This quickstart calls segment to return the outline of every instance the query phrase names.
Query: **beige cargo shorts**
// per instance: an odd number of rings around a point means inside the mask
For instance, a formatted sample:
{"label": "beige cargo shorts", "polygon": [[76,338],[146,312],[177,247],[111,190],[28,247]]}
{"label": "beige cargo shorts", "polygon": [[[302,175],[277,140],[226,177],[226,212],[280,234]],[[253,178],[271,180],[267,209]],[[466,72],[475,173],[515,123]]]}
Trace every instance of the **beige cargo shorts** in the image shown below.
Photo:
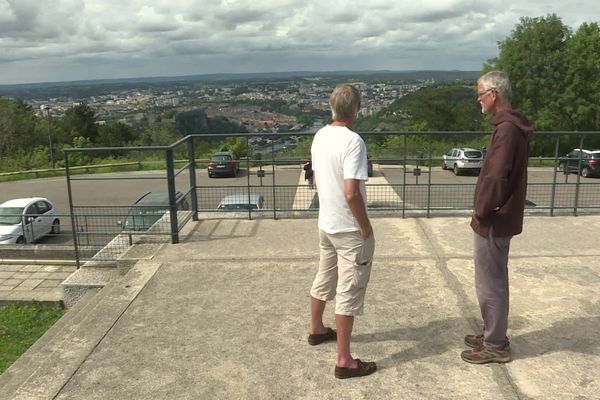
{"label": "beige cargo shorts", "polygon": [[363,240],[358,231],[329,234],[319,229],[320,249],[320,260],[318,270],[310,292],[311,296],[319,300],[328,301],[336,299],[335,314],[354,316],[363,314],[365,293],[370,278],[375,244],[374,235]]}

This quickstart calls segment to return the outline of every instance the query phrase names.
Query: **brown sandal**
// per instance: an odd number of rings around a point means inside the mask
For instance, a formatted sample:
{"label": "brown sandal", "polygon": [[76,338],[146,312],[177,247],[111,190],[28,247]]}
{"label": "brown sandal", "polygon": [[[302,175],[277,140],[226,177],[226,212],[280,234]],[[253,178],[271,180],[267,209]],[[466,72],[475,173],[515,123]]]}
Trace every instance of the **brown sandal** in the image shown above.
{"label": "brown sandal", "polygon": [[311,345],[317,345],[327,341],[335,341],[337,340],[337,336],[336,331],[330,328],[327,328],[327,332],[323,334],[309,334],[308,339],[308,343]]}
{"label": "brown sandal", "polygon": [[359,359],[356,359],[357,363],[357,367],[353,368],[335,367],[335,377],[339,379],[345,379],[349,378],[366,376],[376,372],[377,368],[375,362],[363,362]]}

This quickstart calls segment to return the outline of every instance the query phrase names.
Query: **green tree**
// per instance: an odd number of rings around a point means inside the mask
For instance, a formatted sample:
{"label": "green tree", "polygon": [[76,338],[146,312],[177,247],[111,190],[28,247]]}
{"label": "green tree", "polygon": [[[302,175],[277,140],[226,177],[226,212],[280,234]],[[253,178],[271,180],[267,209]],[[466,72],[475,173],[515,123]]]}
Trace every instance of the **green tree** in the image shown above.
{"label": "green tree", "polygon": [[561,112],[557,106],[559,97],[564,87],[564,75],[568,61],[565,56],[565,50],[571,34],[570,28],[564,24],[558,16],[552,14],[545,17],[534,18],[526,17],[522,18],[509,37],[499,43],[499,56],[491,60],[484,67],[484,72],[494,69],[503,70],[510,76],[513,90],[513,106],[521,109],[535,122],[538,129],[543,130],[558,130],[562,128]]}
{"label": "green tree", "polygon": [[425,122],[429,130],[437,131],[442,130],[450,130],[454,124],[454,116],[452,112],[453,107],[451,94],[448,88],[429,88],[417,92],[418,101],[412,102],[409,112],[412,116],[413,122]]}
{"label": "green tree", "polygon": [[561,94],[557,107],[564,115],[564,129],[583,131],[600,129],[600,31],[598,23],[583,23],[568,43],[565,56],[569,61],[564,74],[564,89]]}
{"label": "green tree", "polygon": [[358,120],[356,127],[361,131],[370,131],[374,130],[387,131],[397,130],[422,131],[448,131],[481,130],[484,119],[482,115],[481,110],[475,100],[475,84],[471,81],[469,84],[465,83],[446,85],[446,84],[424,88],[400,98],[391,105],[373,116]]}
{"label": "green tree", "polygon": [[223,116],[217,116],[213,118],[208,118],[203,110],[194,110],[180,113],[175,116],[175,128],[184,136],[192,134],[215,134],[232,133],[247,132],[246,128],[237,124],[233,123]]}
{"label": "green tree", "polygon": [[17,100],[13,101],[0,97],[0,156],[10,155],[20,149],[30,150],[32,148],[39,145],[48,145],[47,140],[47,134],[42,134],[47,131],[47,124],[36,118],[32,108],[21,100]]}
{"label": "green tree", "polygon": [[110,147],[125,146],[131,143],[135,138],[135,133],[129,126],[120,122],[112,123],[113,124],[102,125],[98,127],[98,136],[96,141],[96,145]]}
{"label": "green tree", "polygon": [[139,137],[134,144],[145,146],[151,146],[155,145],[157,146],[170,145],[176,141],[181,137],[177,135],[177,133],[173,132],[166,127],[165,126],[153,124],[148,126],[140,133]]}
{"label": "green tree", "polygon": [[474,100],[475,92],[475,88],[469,88],[470,99],[464,99],[455,104],[453,108],[454,119],[453,124],[454,130],[461,131],[479,131],[487,129],[485,116],[481,111],[480,105]]}
{"label": "green tree", "polygon": [[194,110],[178,113],[175,117],[175,128],[184,136],[190,135],[192,134],[207,133],[208,129],[208,125],[206,113],[202,110]]}
{"label": "green tree", "polygon": [[174,110],[169,110],[164,113],[162,118],[165,119],[173,119],[176,114],[176,111]]}
{"label": "green tree", "polygon": [[233,123],[226,118],[221,116],[218,116],[214,118],[209,118],[207,121],[208,127],[207,132],[202,133],[238,133],[247,132],[246,128],[237,124]]}
{"label": "green tree", "polygon": [[[69,166],[74,166],[87,165],[91,164],[92,160],[92,156],[88,153],[80,152],[68,152],[68,160]],[[92,143],[90,139],[82,136],[78,136],[73,138],[72,144],[72,148],[87,148],[92,147]]]}
{"label": "green tree", "polygon": [[89,138],[92,142],[96,141],[98,133],[97,118],[95,111],[85,102],[68,109],[67,110],[63,119],[63,124],[70,143],[75,137],[84,137]]}
{"label": "green tree", "polygon": [[239,137],[229,137],[224,140],[220,147],[218,151],[232,151],[240,157],[246,157],[248,154],[248,149],[245,138]]}

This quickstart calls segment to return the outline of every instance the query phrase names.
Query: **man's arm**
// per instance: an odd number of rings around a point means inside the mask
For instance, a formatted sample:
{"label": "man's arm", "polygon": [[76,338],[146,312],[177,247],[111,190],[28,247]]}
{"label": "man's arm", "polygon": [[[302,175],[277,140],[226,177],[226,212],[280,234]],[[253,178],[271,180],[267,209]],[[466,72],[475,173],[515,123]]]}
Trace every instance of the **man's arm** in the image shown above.
{"label": "man's arm", "polygon": [[508,196],[507,192],[509,177],[511,173],[515,148],[518,144],[516,140],[517,132],[513,132],[509,129],[505,129],[497,133],[496,138],[492,141],[491,146],[488,150],[490,157],[486,159],[483,171],[486,171],[479,177],[480,181],[478,195],[475,200],[474,209],[475,214],[480,218],[484,218],[497,211],[503,206]]}
{"label": "man's arm", "polygon": [[366,210],[364,200],[359,189],[360,180],[354,179],[344,179],[344,193],[345,199],[354,217],[359,224],[360,234],[363,239],[367,239],[373,232]]}

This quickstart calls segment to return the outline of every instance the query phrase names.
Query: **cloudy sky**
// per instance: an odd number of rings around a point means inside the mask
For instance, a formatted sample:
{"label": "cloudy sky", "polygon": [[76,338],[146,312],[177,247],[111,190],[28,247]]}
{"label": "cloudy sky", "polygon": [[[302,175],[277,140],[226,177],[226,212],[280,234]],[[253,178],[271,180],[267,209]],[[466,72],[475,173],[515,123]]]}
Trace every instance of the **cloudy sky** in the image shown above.
{"label": "cloudy sky", "polygon": [[268,0],[53,0],[0,0],[0,84],[155,76],[172,76],[210,73],[296,71],[442,69],[479,70],[486,60],[497,55],[497,42],[509,35],[522,16],[537,17],[555,13],[574,30],[583,22],[600,22],[600,9],[596,0],[503,0]]}

